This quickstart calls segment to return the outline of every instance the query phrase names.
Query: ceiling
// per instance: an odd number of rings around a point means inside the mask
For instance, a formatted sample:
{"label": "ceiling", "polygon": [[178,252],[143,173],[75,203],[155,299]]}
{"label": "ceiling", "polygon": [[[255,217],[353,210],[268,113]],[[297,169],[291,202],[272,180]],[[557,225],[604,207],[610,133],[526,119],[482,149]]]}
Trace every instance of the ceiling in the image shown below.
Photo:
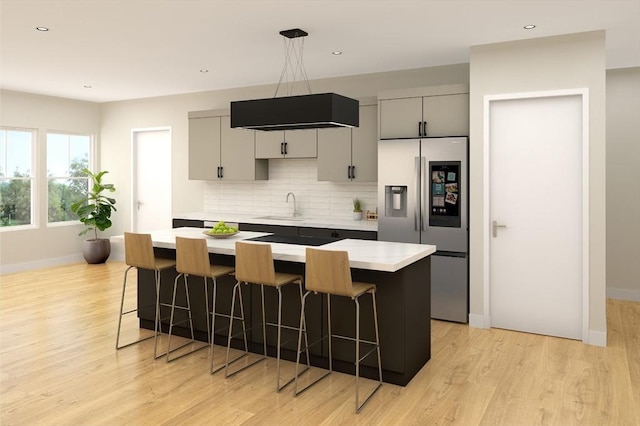
{"label": "ceiling", "polygon": [[[361,74],[469,62],[469,46],[606,29],[606,64],[608,69],[640,66],[640,0],[552,0],[465,1],[449,0],[297,0],[291,1],[243,0],[0,0],[0,88],[98,102],[111,101],[277,83],[284,64],[284,39],[278,31],[297,27],[310,32],[304,43],[304,63],[309,79]],[[526,24],[536,24],[536,29],[524,30]],[[37,26],[49,27],[47,32],[36,31]],[[343,55],[332,55],[338,49]]]}

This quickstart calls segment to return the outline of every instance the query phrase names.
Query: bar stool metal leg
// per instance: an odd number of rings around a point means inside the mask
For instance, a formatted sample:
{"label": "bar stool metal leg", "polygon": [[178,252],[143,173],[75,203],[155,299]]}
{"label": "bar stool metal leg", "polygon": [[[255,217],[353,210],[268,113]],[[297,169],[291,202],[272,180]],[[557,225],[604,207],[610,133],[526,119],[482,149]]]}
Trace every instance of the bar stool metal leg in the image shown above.
{"label": "bar stool metal leg", "polygon": [[[372,298],[374,321],[375,333],[376,341],[374,342],[377,353],[378,359],[379,381],[375,388],[360,405],[359,400],[360,402],[359,394],[360,362],[368,356],[371,352],[371,350],[361,358],[360,356],[360,310],[359,297],[355,297],[354,300],[356,307],[356,349],[355,354],[356,366],[356,392],[355,407],[356,413],[359,413],[361,410],[382,385],[382,374],[379,341],[375,292],[371,292]],[[371,342],[364,341],[370,344]]]}
{"label": "bar stool metal leg", "polygon": [[[225,377],[228,378],[249,367],[263,360],[266,360],[266,353],[260,358],[252,362],[233,372],[229,373],[229,366],[241,358],[249,355],[247,339],[247,333],[241,287],[242,283],[238,281],[234,287],[232,300],[228,338],[227,345],[227,352],[225,368]],[[240,320],[242,325],[242,330],[245,352],[241,355],[232,360],[229,360],[230,356],[230,348],[233,335],[233,320]],[[238,301],[240,308],[240,317],[235,316],[236,293],[238,296]]]}
{"label": "bar stool metal leg", "polygon": [[[193,322],[193,315],[190,302],[190,295],[188,279],[188,274],[180,273],[174,281],[174,285],[171,309],[168,338],[168,345],[166,361],[170,362],[209,346],[208,341],[207,343],[180,355],[174,358],[170,357],[171,353],[190,344],[196,344]],[[177,324],[174,320],[176,308],[186,311],[187,315],[187,319],[180,322],[189,322],[191,340],[186,342],[175,348],[172,348],[171,341],[173,330],[173,326]],[[181,276],[183,277],[185,290],[186,302],[186,306],[176,306],[176,298],[178,282]],[[205,297],[207,323],[207,327],[209,327],[208,311],[208,292],[205,279],[205,285],[204,289]],[[207,333],[207,339],[209,339],[209,330]]]}
{"label": "bar stool metal leg", "polygon": [[150,305],[139,309],[137,308],[131,309],[125,312],[124,311],[124,304],[126,293],[127,275],[130,270],[136,266],[129,266],[125,271],[124,275],[123,284],[123,288],[121,298],[120,311],[119,316],[117,333],[116,342],[116,350],[121,349],[149,339],[154,338],[154,335],[151,335],[120,346],[120,337],[122,324],[122,320],[123,316],[132,313],[142,310],[151,308],[156,306]]}

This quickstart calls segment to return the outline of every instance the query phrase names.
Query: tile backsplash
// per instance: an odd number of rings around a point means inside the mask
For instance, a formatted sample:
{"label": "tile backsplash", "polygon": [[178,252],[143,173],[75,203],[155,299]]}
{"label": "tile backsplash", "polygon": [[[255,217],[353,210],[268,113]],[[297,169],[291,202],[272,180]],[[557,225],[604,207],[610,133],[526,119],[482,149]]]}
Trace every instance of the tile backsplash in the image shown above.
{"label": "tile backsplash", "polygon": [[204,192],[204,212],[232,212],[265,215],[291,215],[293,208],[293,200],[286,201],[287,193],[291,192],[295,195],[297,212],[299,216],[345,219],[352,218],[353,198],[361,199],[363,210],[375,210],[377,206],[377,182],[356,183],[350,182],[341,183],[317,181],[317,159],[270,159],[269,164],[269,180],[246,182],[214,181],[206,182]]}

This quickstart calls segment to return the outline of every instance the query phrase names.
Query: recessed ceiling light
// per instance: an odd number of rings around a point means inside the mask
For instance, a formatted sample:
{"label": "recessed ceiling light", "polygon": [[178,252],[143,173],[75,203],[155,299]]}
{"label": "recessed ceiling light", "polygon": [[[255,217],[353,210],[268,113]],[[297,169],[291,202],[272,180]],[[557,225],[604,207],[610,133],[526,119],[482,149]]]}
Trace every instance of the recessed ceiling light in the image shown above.
{"label": "recessed ceiling light", "polygon": [[527,29],[532,29],[536,28],[536,25],[526,25],[522,28]]}
{"label": "recessed ceiling light", "polygon": [[342,53],[342,51],[333,51],[332,54],[335,55],[341,55]]}
{"label": "recessed ceiling light", "polygon": [[200,69],[200,72],[203,73],[207,73],[210,71],[207,69]]}
{"label": "recessed ceiling light", "polygon": [[49,31],[49,28],[47,27],[38,26],[40,27],[36,27],[36,30],[43,32],[45,32]]}

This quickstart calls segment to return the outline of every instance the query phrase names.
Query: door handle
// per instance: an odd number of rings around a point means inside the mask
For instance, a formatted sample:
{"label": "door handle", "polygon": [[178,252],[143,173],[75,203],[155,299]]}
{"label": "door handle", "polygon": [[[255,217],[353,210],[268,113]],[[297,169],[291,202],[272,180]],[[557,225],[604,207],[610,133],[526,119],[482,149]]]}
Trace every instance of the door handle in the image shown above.
{"label": "door handle", "polygon": [[426,177],[428,174],[426,168],[426,161],[425,157],[420,157],[420,184],[422,191],[421,203],[420,228],[421,231],[426,231],[425,226],[426,220],[425,215],[427,214],[428,196],[427,198],[428,190],[429,186],[428,186]]}
{"label": "door handle", "polygon": [[496,220],[492,221],[492,234],[495,239],[497,236],[497,232],[498,228],[507,228],[507,226],[502,224],[498,224]]}
{"label": "door handle", "polygon": [[144,204],[143,203],[139,201],[137,201],[137,210],[140,210],[140,206]]}
{"label": "door handle", "polygon": [[421,164],[421,157],[415,157],[414,176],[415,193],[414,208],[414,231],[419,231],[420,230],[418,222],[421,221],[420,212],[420,206],[419,204],[420,198],[421,172],[420,168]]}

